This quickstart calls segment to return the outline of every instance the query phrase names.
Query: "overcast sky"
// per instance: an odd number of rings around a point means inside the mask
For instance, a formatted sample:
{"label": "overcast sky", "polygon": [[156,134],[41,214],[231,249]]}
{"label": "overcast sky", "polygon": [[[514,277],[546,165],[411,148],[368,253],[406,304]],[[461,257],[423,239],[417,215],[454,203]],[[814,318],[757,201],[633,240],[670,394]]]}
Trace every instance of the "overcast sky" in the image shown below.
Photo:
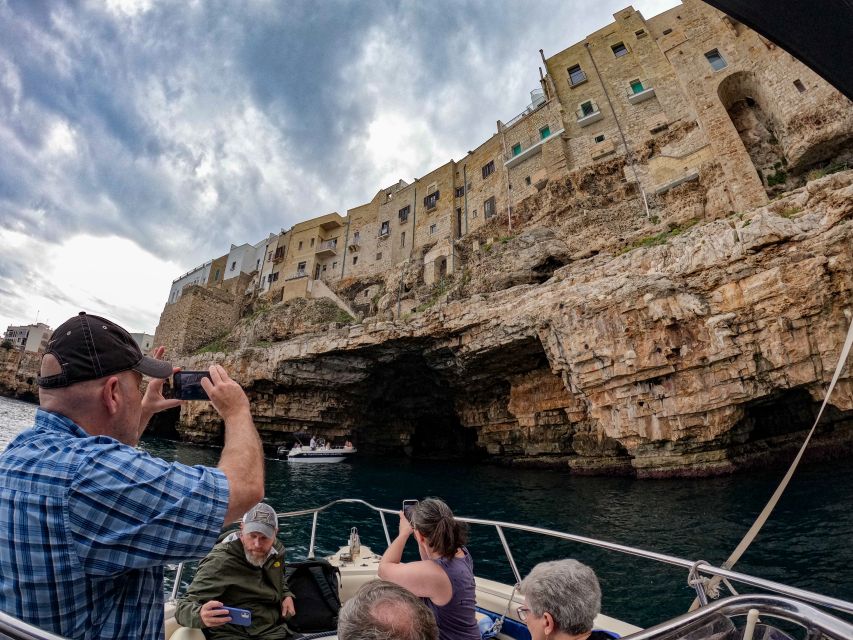
{"label": "overcast sky", "polygon": [[[41,320],[53,327],[80,310],[108,316],[132,331],[154,332],[173,279],[207,260],[228,252],[231,243],[254,242],[304,219],[357,206],[400,178],[410,181],[487,140],[499,119],[506,121],[524,109],[538,84],[539,48],[549,57],[604,26],[631,0],[345,1],[311,0],[226,2],[133,0],[77,2],[0,0],[0,328]],[[648,18],[676,4],[676,0],[639,0],[632,4]]]}

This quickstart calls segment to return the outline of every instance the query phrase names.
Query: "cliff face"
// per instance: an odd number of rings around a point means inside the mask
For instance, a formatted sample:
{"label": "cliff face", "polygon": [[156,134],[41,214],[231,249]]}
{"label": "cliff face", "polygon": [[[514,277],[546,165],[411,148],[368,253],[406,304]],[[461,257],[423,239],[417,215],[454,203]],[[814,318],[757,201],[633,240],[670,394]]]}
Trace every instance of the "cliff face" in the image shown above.
{"label": "cliff face", "polygon": [[0,348],[0,395],[31,401],[36,401],[38,396],[38,389],[36,382],[41,359],[41,354],[34,353],[12,348]]}
{"label": "cliff face", "polygon": [[[582,472],[630,473],[642,476],[719,473],[785,455],[802,440],[802,430],[811,423],[831,377],[853,313],[853,171],[827,176],[752,212],[678,226],[647,238],[636,238],[626,251],[585,251],[563,235],[539,226],[485,246],[449,293],[439,289],[424,310],[393,322],[374,318],[357,325],[332,324],[269,344],[223,353],[187,357],[179,362],[187,369],[205,369],[212,360],[220,362],[249,392],[257,425],[269,447],[291,442],[293,433],[306,431],[330,438],[350,435],[362,450],[430,456],[482,457],[510,463],[560,465]],[[834,393],[815,450],[842,452],[853,440],[853,375],[847,367]],[[177,426],[183,438],[207,442],[221,441],[222,425],[206,403],[186,403]]]}

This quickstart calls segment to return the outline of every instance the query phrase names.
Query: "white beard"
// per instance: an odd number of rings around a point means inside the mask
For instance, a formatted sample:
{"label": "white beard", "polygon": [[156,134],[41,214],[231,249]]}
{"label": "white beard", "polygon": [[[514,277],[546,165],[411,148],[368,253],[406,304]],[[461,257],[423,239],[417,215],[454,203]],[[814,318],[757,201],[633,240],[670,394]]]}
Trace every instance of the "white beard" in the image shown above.
{"label": "white beard", "polygon": [[249,551],[244,549],[244,554],[247,561],[253,566],[258,567],[262,567],[266,560],[266,555],[263,557],[258,557],[249,553]]}

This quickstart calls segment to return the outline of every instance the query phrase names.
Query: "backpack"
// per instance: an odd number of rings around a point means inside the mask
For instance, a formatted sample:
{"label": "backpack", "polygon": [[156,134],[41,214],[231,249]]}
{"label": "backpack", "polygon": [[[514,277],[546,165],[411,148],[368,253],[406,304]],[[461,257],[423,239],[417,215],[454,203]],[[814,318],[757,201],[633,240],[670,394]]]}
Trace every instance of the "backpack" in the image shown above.
{"label": "backpack", "polygon": [[285,564],[286,581],[290,589],[294,594],[296,615],[286,621],[288,626],[301,633],[314,633],[324,631],[334,631],[337,627],[338,613],[341,606],[340,595],[340,570],[325,560],[317,559]]}

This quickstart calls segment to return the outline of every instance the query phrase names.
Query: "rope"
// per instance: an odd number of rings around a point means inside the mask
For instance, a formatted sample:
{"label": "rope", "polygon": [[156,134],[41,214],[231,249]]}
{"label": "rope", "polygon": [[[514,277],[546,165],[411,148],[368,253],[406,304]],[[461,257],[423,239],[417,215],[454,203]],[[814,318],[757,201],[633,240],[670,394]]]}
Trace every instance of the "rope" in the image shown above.
{"label": "rope", "polygon": [[512,591],[507,603],[506,609],[500,618],[494,622],[491,628],[483,636],[484,639],[492,638],[498,635],[501,630],[506,617],[510,610],[516,590],[518,589],[520,583],[515,583]]}
{"label": "rope", "polygon": [[[834,388],[838,380],[853,346],[853,321],[852,321],[837,365],[823,402],[813,425],[790,467],[781,482],[760,514],[743,538],[729,557],[721,566],[725,569],[731,569],[753,541],[767,520],[781,497],[793,475],[813,435]],[[706,592],[716,589],[722,579],[720,576],[714,576],[706,586]],[[695,598],[689,610],[694,611],[699,605],[699,599]]]}

